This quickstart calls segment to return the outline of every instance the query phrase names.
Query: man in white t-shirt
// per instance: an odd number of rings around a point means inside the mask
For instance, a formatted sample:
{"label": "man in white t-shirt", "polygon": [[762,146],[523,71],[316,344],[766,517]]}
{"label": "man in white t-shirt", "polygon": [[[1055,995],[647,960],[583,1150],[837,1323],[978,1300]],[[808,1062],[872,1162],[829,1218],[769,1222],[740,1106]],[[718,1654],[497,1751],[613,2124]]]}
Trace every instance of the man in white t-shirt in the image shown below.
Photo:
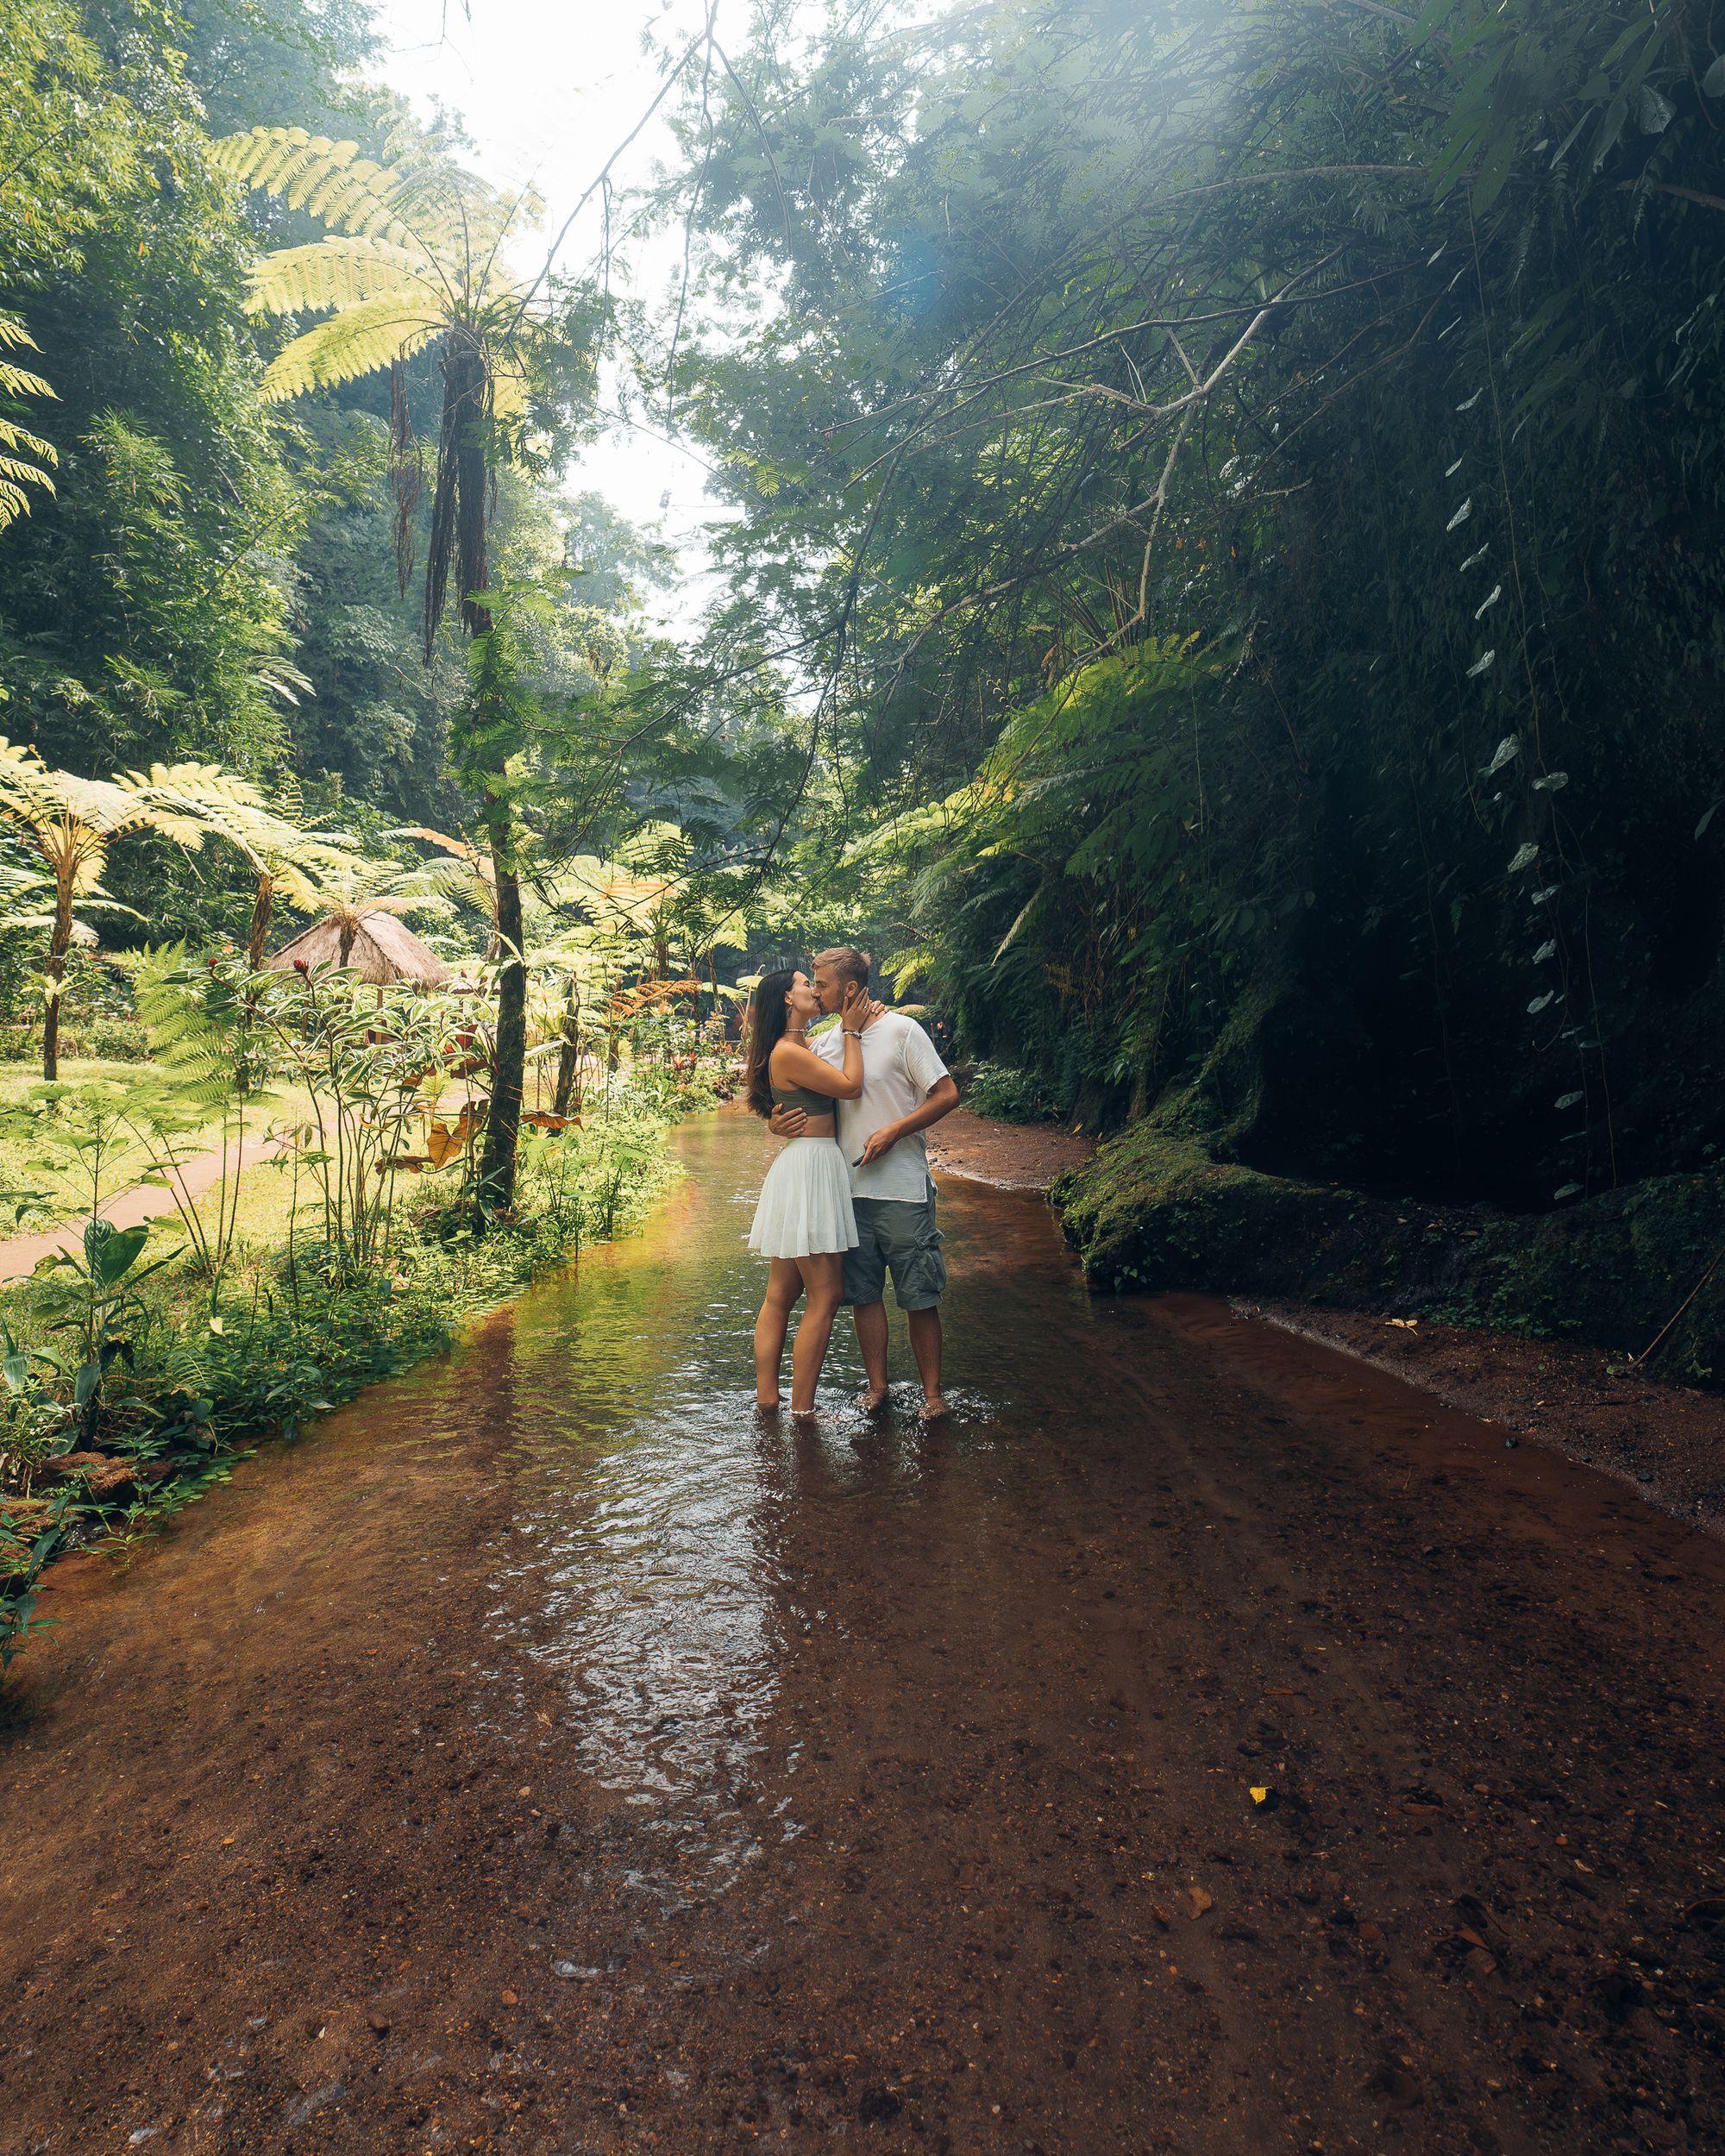
{"label": "man in white t-shirt", "polygon": [[[851,1307],[866,1377],[865,1409],[875,1412],[887,1401],[888,1326],[883,1295],[888,1273],[906,1320],[924,1392],[923,1413],[931,1418],[947,1412],[941,1388],[942,1330],[939,1307],[947,1277],[923,1131],[957,1106],[957,1088],[928,1035],[913,1020],[871,1001],[862,1021],[863,1090],[858,1100],[837,1102],[838,1139],[850,1166],[859,1244],[844,1257],[844,1296]],[[813,985],[823,1012],[840,1009],[847,981],[867,987],[870,959],[851,947],[839,947],[819,954],[813,962]],[[803,1119],[802,1111],[780,1109],[770,1124],[779,1136],[794,1136]],[[844,1044],[836,1029],[810,1045],[829,1061],[839,1062]]]}

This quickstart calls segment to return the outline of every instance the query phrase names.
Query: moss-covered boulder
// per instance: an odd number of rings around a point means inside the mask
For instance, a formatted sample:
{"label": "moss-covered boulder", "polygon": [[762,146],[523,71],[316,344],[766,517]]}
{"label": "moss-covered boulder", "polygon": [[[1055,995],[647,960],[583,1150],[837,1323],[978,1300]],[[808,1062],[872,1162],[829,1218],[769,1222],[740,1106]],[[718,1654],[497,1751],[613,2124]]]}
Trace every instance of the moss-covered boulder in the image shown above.
{"label": "moss-covered boulder", "polygon": [[1289,1294],[1302,1292],[1318,1256],[1335,1272],[1357,1270],[1364,1248],[1376,1245],[1383,1232],[1375,1206],[1355,1192],[1269,1175],[1214,1156],[1204,1142],[1151,1119],[1133,1126],[1057,1184],[1054,1195],[1091,1284],[1108,1289],[1177,1288]]}

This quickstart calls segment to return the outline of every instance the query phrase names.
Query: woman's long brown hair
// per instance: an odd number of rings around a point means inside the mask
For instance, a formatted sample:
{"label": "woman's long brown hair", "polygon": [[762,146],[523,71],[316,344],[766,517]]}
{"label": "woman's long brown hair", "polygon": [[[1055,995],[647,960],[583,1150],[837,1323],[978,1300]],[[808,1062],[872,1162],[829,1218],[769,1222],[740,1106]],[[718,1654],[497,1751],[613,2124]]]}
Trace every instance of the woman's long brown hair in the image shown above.
{"label": "woman's long brown hair", "polygon": [[795,968],[781,968],[763,976],[757,985],[750,1006],[748,1025],[748,1046],[745,1067],[745,1093],[749,1107],[763,1119],[770,1118],[774,1105],[771,1095],[769,1068],[772,1051],[787,1031],[788,1013],[786,999],[796,979]]}

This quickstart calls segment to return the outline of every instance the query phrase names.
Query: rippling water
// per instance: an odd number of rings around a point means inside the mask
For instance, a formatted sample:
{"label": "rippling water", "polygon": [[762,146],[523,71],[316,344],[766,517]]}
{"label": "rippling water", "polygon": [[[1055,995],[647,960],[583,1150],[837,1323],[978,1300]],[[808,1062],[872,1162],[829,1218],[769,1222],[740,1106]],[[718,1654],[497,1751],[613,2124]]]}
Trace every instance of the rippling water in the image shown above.
{"label": "rippling water", "polygon": [[[742,1798],[760,1760],[782,1664],[811,1633],[844,1622],[802,1597],[802,1567],[785,1563],[784,1510],[825,1504],[842,1534],[846,1496],[918,1476],[921,1451],[911,1413],[917,1393],[899,1319],[894,1320],[897,1418],[882,1434],[854,1408],[862,1375],[847,1319],[841,1319],[822,1384],[823,1420],[812,1430],[756,1413],[750,1339],[766,1270],[743,1241],[769,1147],[754,1123],[733,1113],[699,1120],[678,1135],[690,1178],[641,1238],[589,1251],[566,1279],[541,1287],[491,1326],[465,1361],[517,1439],[518,1540],[525,1545],[508,1603],[538,1607],[535,1653],[561,1674],[583,1766],[647,1827],[663,1830],[666,1892],[718,1884],[747,1864],[763,1837],[800,1832],[793,1804],[764,1820],[747,1816]],[[953,1341],[955,1418],[945,1439],[987,1443],[993,1426],[987,1390],[963,1380],[979,1358],[961,1332]],[[775,1731],[779,1764],[794,1772],[797,1748]],[[948,1208],[943,1220],[962,1257],[966,1228]]]}

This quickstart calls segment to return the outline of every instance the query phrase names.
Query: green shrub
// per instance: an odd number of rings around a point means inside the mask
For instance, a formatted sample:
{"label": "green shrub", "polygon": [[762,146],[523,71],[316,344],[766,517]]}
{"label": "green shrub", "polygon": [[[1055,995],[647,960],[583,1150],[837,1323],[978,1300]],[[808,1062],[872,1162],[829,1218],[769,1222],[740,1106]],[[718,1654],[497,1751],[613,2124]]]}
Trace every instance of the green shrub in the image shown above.
{"label": "green shrub", "polygon": [[1003,1064],[983,1062],[975,1066],[963,1088],[963,1105],[979,1115],[1022,1124],[1063,1120],[1066,1111],[1046,1081],[1031,1071]]}
{"label": "green shrub", "polygon": [[[397,1210],[392,1237],[370,1265],[327,1240],[322,1197],[309,1193],[273,1250],[236,1248],[225,1272],[214,1282],[190,1250],[146,1262],[151,1239],[176,1234],[169,1220],[122,1235],[92,1230],[84,1257],[0,1289],[0,1660],[24,1644],[43,1566],[63,1549],[126,1537],[224,1477],[235,1452],[273,1433],[294,1437],[307,1420],[450,1344],[461,1322],[492,1309],[584,1244],[630,1232],[683,1171],[669,1143],[670,1120],[630,1071],[589,1094],[584,1121],[558,1132],[527,1126],[516,1213],[504,1219],[480,1217],[460,1177],[446,1196],[429,1176]],[[101,1497],[83,1476],[63,1484],[56,1497],[52,1534],[39,1529],[44,1501],[31,1487],[53,1476],[55,1457],[88,1448],[130,1463],[135,1474]]]}

